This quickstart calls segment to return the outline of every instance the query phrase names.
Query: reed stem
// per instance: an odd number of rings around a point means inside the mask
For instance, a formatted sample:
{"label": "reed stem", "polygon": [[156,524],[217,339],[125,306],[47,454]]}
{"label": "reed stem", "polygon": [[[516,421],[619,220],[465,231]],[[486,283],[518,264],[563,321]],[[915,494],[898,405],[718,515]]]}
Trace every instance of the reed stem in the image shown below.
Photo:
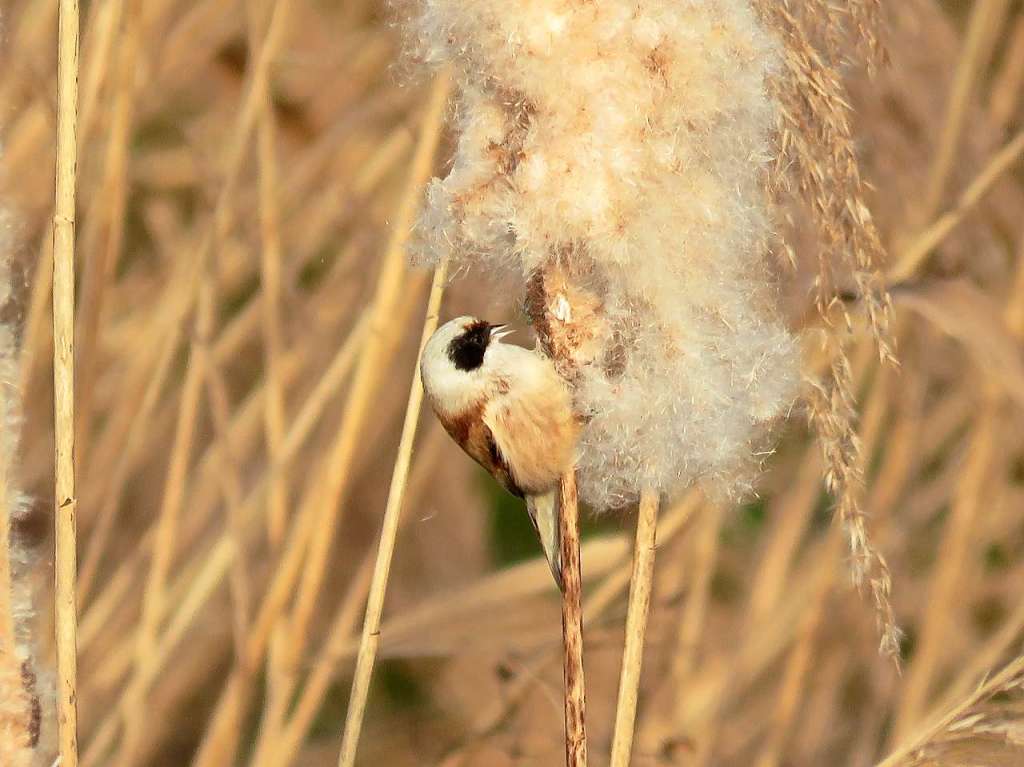
{"label": "reed stem", "polygon": [[587,747],[585,725],[585,683],[583,661],[583,614],[581,602],[582,580],[578,518],[578,500],[575,471],[571,469],[562,476],[560,491],[560,534],[563,590],[562,597],[565,726],[566,761],[567,767],[587,767]]}
{"label": "reed stem", "polygon": [[76,193],[79,8],[77,0],[59,0],[57,111],[57,148],[54,219],[53,223],[54,255],[53,283],[55,460],[55,601],[57,665],[58,672],[57,695],[60,764],[64,767],[78,767],[77,718],[76,516],[77,512],[74,469],[74,270]]}
{"label": "reed stem", "polygon": [[634,731],[648,615],[652,590],[656,542],[656,532],[659,498],[657,491],[648,489],[643,492],[640,499],[632,573],[627,613],[625,641],[611,756],[611,767],[629,767]]}
{"label": "reed stem", "polygon": [[[338,767],[350,767],[354,764],[366,706],[372,673],[380,641],[380,630],[385,596],[409,474],[412,453],[423,397],[423,387],[417,358],[407,405],[398,453],[394,466],[368,598],[350,697]],[[427,307],[420,345],[421,350],[436,329],[447,275],[447,263],[442,261],[436,268]]]}

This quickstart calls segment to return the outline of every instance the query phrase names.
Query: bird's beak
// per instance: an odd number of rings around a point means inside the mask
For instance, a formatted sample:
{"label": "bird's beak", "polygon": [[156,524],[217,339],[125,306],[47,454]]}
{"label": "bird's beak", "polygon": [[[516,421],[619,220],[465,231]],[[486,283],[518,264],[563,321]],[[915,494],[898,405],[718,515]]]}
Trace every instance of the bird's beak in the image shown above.
{"label": "bird's beak", "polygon": [[492,326],[490,330],[490,339],[499,341],[514,332],[514,330],[508,328],[506,324]]}

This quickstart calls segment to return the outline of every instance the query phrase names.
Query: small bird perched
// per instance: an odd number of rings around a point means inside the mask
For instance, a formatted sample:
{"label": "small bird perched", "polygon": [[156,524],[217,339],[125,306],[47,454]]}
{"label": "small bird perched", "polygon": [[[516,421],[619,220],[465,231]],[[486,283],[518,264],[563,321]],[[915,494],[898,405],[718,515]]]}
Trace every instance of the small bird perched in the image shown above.
{"label": "small bird perched", "polygon": [[559,529],[559,479],[573,465],[578,426],[573,414],[570,393],[549,359],[524,348],[502,343],[502,339],[512,331],[468,315],[449,321],[433,334],[424,348],[420,364],[424,390],[437,417],[452,438],[508,491],[524,500],[555,579],[561,589],[561,549]]}

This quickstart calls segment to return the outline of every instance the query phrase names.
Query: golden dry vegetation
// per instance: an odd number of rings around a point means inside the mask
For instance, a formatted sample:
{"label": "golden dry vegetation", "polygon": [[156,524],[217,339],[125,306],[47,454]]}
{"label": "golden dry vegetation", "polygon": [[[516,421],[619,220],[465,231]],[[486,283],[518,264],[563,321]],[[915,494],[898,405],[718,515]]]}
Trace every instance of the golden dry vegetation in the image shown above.
{"label": "golden dry vegetation", "polygon": [[[78,705],[83,766],[336,765],[381,524],[398,456],[412,457],[357,761],[363,765],[557,765],[563,761],[560,603],[523,513],[465,458],[431,416],[421,417],[415,444],[399,443],[427,309],[432,274],[407,267],[404,248],[428,177],[443,172],[453,141],[442,125],[449,81],[414,75],[393,10],[369,0],[95,0],[83,3],[79,90],[75,424],[78,514]],[[756,497],[735,508],[692,496],[662,510],[633,765],[1024,765],[1024,7],[1009,0],[901,0],[885,4],[880,36],[889,60],[871,75],[839,38],[827,74],[844,78],[853,112],[853,146],[882,241],[899,367],[882,361],[847,266],[835,264],[835,283],[854,321],[830,331],[848,343],[858,436],[844,445],[841,423],[825,458],[807,423],[847,411],[841,388],[793,409]],[[53,413],[51,297],[56,115],[57,0],[5,0],[0,12],[0,245],[12,282],[2,312],[17,341],[4,352],[0,488],[14,543],[0,539],[0,735],[10,747],[32,729],[32,697],[42,703],[38,764],[51,765],[57,748],[53,694]],[[591,763],[607,763],[622,650],[634,522],[628,517],[584,520],[583,558],[588,727]],[[794,208],[793,263],[780,269],[791,325],[808,330],[810,366],[823,364],[814,291],[819,254]],[[441,315],[523,316],[514,290],[459,273],[445,291]],[[877,550],[887,563],[903,673],[878,648],[887,595]],[[851,190],[825,174],[806,197],[842,212]],[[858,461],[867,481],[830,498],[844,454]],[[34,638],[28,675],[10,649],[17,622]],[[859,534],[858,491],[869,541],[853,552],[834,510]],[[850,573],[863,571],[870,581],[854,589]]]}

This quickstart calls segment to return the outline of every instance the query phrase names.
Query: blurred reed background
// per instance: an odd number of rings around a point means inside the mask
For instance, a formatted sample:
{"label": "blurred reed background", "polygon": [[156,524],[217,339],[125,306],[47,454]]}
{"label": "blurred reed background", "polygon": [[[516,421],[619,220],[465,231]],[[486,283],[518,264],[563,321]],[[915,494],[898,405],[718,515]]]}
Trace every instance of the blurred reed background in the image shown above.
{"label": "blurred reed background", "polygon": [[[362,613],[424,315],[430,274],[405,268],[402,244],[427,177],[444,171],[452,137],[435,142],[445,85],[414,77],[394,21],[402,14],[369,0],[95,0],[83,3],[80,91],[77,345],[80,652],[78,700],[84,766],[336,765]],[[888,2],[883,37],[891,61],[874,75],[846,67],[862,170],[887,251],[900,368],[880,364],[867,325],[849,330],[871,538],[890,566],[904,672],[880,655],[872,603],[851,587],[843,532],[833,523],[819,448],[807,432],[805,405],[793,412],[756,498],[735,509],[691,499],[664,511],[634,760],[636,765],[1007,765],[1024,763],[1024,360],[1024,105],[1024,10],[1017,1]],[[557,765],[563,760],[559,603],[524,513],[466,459],[431,417],[422,417],[358,759],[364,765]],[[6,0],[0,10],[0,238],[13,285],[2,312],[17,341],[4,369],[4,480],[22,488],[26,501],[11,503],[14,577],[33,607],[12,610],[35,637],[35,690],[43,706],[39,765],[53,761],[52,532],[52,401],[50,301],[56,56],[56,0]],[[632,532],[630,519],[604,518],[583,523],[590,758],[605,763],[616,694]],[[507,292],[472,275],[452,282],[441,317],[475,312],[494,319],[523,316]],[[793,327],[812,324],[816,254],[796,241],[795,267],[782,272]],[[0,710],[7,734],[30,705],[12,698]],[[0,632],[13,633],[7,599],[0,600]],[[23,425],[19,458],[12,459],[16,420]]]}

